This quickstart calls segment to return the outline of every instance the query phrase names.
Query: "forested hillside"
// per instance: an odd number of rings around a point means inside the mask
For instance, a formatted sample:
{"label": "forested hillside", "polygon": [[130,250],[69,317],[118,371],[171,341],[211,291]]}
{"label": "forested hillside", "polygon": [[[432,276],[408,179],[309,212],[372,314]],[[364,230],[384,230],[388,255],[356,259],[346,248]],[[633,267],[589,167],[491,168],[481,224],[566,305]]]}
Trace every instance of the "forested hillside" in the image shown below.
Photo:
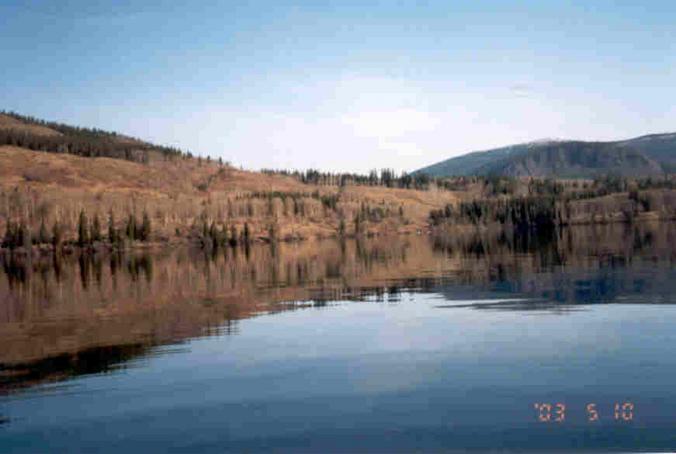
{"label": "forested hillside", "polygon": [[499,228],[508,231],[521,232],[540,229],[550,230],[559,227],[578,224],[592,224],[623,223],[630,227],[636,222],[670,220],[676,219],[676,177],[657,178],[640,178],[606,177],[592,180],[562,180],[531,178],[517,179],[507,177],[493,177],[486,179],[482,193],[471,199],[466,197],[459,202],[446,205],[443,209],[431,210],[430,221],[433,226],[470,226],[474,228]]}
{"label": "forested hillside", "polygon": [[673,172],[676,167],[676,134],[655,134],[617,142],[553,141],[543,141],[509,146],[491,150],[471,153],[443,161],[416,171],[415,174],[425,174],[431,177],[443,177],[467,175],[489,175],[523,177],[591,178],[606,175],[624,176],[628,177],[649,176],[654,177]]}
{"label": "forested hillside", "polygon": [[0,117],[0,145],[7,145],[39,151],[70,154],[87,157],[106,157],[146,163],[152,158],[174,159],[188,155],[175,148],[155,145],[130,137],[97,129],[76,127],[54,122],[45,121],[11,112],[1,112]]}

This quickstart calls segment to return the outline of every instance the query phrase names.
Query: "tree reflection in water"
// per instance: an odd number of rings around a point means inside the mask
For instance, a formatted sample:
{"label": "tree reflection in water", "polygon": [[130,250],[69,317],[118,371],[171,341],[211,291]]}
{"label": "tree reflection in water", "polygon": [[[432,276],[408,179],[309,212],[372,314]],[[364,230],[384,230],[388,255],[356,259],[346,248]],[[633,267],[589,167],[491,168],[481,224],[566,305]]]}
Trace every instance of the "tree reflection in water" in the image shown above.
{"label": "tree reflection in water", "polygon": [[[675,284],[670,273],[674,257],[674,232],[672,224],[579,227],[520,234],[501,231],[450,232],[429,237],[404,237],[262,245],[249,247],[202,250],[183,249],[163,252],[92,254],[27,258],[10,254],[1,255],[0,292],[0,390],[7,392],[21,387],[119,368],[136,357],[152,354],[151,347],[200,336],[238,333],[238,320],[282,311],[324,307],[335,301],[349,300],[400,301],[403,292],[433,292],[444,296],[449,302],[438,307],[472,307],[482,310],[551,310],[563,313],[578,308],[580,304],[619,302],[635,296],[643,301],[671,303]],[[503,302],[493,303],[474,301],[486,295],[505,297]]]}

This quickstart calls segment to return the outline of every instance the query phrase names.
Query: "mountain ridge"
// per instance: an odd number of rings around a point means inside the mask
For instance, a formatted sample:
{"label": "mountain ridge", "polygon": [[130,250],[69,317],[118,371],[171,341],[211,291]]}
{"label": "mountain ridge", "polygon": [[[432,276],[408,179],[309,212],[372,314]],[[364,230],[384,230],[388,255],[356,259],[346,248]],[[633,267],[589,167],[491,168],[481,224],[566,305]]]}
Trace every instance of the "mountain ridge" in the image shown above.
{"label": "mountain ridge", "polygon": [[621,176],[659,176],[676,171],[676,133],[652,133],[629,139],[613,141],[553,140],[540,140],[473,152],[439,162],[416,170],[413,174],[426,174],[433,177],[466,176],[474,175],[479,176],[495,175],[514,177],[550,177],[587,178],[610,174]]}

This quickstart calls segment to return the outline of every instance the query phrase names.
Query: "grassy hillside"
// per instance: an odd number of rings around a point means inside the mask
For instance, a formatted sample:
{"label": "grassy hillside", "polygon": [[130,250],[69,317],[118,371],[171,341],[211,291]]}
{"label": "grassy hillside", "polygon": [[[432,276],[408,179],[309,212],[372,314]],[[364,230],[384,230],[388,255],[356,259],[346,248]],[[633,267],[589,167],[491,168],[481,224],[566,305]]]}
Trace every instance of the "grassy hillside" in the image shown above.
{"label": "grassy hillside", "polygon": [[610,174],[618,176],[634,177],[643,176],[660,176],[676,169],[676,134],[656,134],[618,142],[550,141],[515,145],[481,152],[476,152],[443,161],[416,171],[435,177],[442,177],[468,175],[493,175],[517,177],[531,176],[536,177],[589,178]]}
{"label": "grassy hillside", "polygon": [[0,232],[4,232],[8,219],[27,222],[34,234],[39,231],[42,221],[49,229],[55,221],[64,225],[65,239],[74,240],[80,212],[84,211],[90,219],[97,216],[105,227],[110,211],[115,215],[117,229],[122,229],[129,215],[133,213],[139,219],[144,211],[151,216],[154,239],[168,241],[186,237],[196,239],[203,233],[203,225],[234,228],[241,233],[246,221],[254,238],[268,237],[272,228],[281,239],[298,239],[319,236],[332,236],[338,234],[342,218],[347,235],[355,232],[355,217],[362,216],[363,233],[411,232],[424,227],[429,210],[455,200],[454,192],[412,190],[380,187],[315,185],[304,184],[290,177],[250,172],[194,159],[143,164],[110,158],[85,158],[70,155],[43,153],[4,145],[0,150]]}
{"label": "grassy hillside", "polygon": [[244,171],[209,159],[196,158],[177,150],[160,147],[118,134],[83,129],[7,115],[0,115],[0,137],[26,140],[16,145],[0,145],[0,240],[6,235],[8,224],[25,225],[35,243],[41,231],[51,237],[56,223],[62,231],[64,243],[77,241],[81,213],[85,215],[92,236],[95,219],[102,238],[106,237],[111,213],[114,228],[124,236],[131,215],[139,222],[145,213],[152,224],[152,241],[208,241],[212,231],[235,233],[239,239],[244,234],[245,224],[251,240],[273,237],[286,240],[343,235],[412,232],[425,228],[429,211],[456,200],[457,194],[451,191],[409,189],[383,186],[365,179],[369,185],[356,185],[343,178],[314,178],[315,184],[307,184],[290,175]]}

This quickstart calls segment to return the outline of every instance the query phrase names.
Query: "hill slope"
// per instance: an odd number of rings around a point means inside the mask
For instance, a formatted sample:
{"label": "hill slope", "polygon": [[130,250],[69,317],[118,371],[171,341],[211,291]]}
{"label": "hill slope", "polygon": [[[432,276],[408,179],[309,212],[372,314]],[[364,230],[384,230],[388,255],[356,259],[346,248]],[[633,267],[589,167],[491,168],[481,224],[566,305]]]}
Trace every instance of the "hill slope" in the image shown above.
{"label": "hill slope", "polygon": [[151,144],[119,134],[41,121],[12,114],[0,114],[0,147],[0,244],[8,229],[8,223],[25,225],[35,237],[44,224],[51,233],[53,225],[60,225],[65,241],[75,241],[81,211],[90,220],[97,219],[105,233],[108,229],[109,215],[113,214],[115,229],[122,231],[132,215],[140,219],[145,212],[152,222],[152,240],[167,241],[203,238],[206,226],[243,232],[245,223],[253,238],[269,238],[273,229],[277,238],[288,239],[334,236],[343,231],[349,235],[355,233],[357,217],[362,233],[411,232],[425,227],[430,210],[454,201],[457,195],[449,191],[430,191],[337,183],[340,178],[332,178],[333,183],[309,184],[291,176],[245,171],[208,159],[194,158],[189,154]]}
{"label": "hill slope", "polygon": [[643,136],[636,138],[623,141],[615,142],[615,145],[619,148],[632,148],[644,154],[650,158],[660,163],[666,172],[673,173],[676,169],[676,133],[670,133],[666,134],[656,134]]}
{"label": "hill slope", "polygon": [[471,175],[497,175],[517,177],[528,176],[544,177],[551,176],[577,178],[583,177],[587,178],[607,174],[626,176],[658,176],[676,170],[676,134],[655,134],[622,141],[609,142],[559,141],[538,142],[514,145],[480,152],[476,152],[443,161],[415,171],[437,177]]}
{"label": "hill slope", "polygon": [[106,157],[146,163],[152,160],[165,159],[180,157],[183,153],[179,149],[152,144],[129,136],[98,129],[76,127],[60,123],[47,121],[11,112],[0,112],[0,145],[16,146],[36,151],[44,151],[58,153],[64,153],[87,157]]}

